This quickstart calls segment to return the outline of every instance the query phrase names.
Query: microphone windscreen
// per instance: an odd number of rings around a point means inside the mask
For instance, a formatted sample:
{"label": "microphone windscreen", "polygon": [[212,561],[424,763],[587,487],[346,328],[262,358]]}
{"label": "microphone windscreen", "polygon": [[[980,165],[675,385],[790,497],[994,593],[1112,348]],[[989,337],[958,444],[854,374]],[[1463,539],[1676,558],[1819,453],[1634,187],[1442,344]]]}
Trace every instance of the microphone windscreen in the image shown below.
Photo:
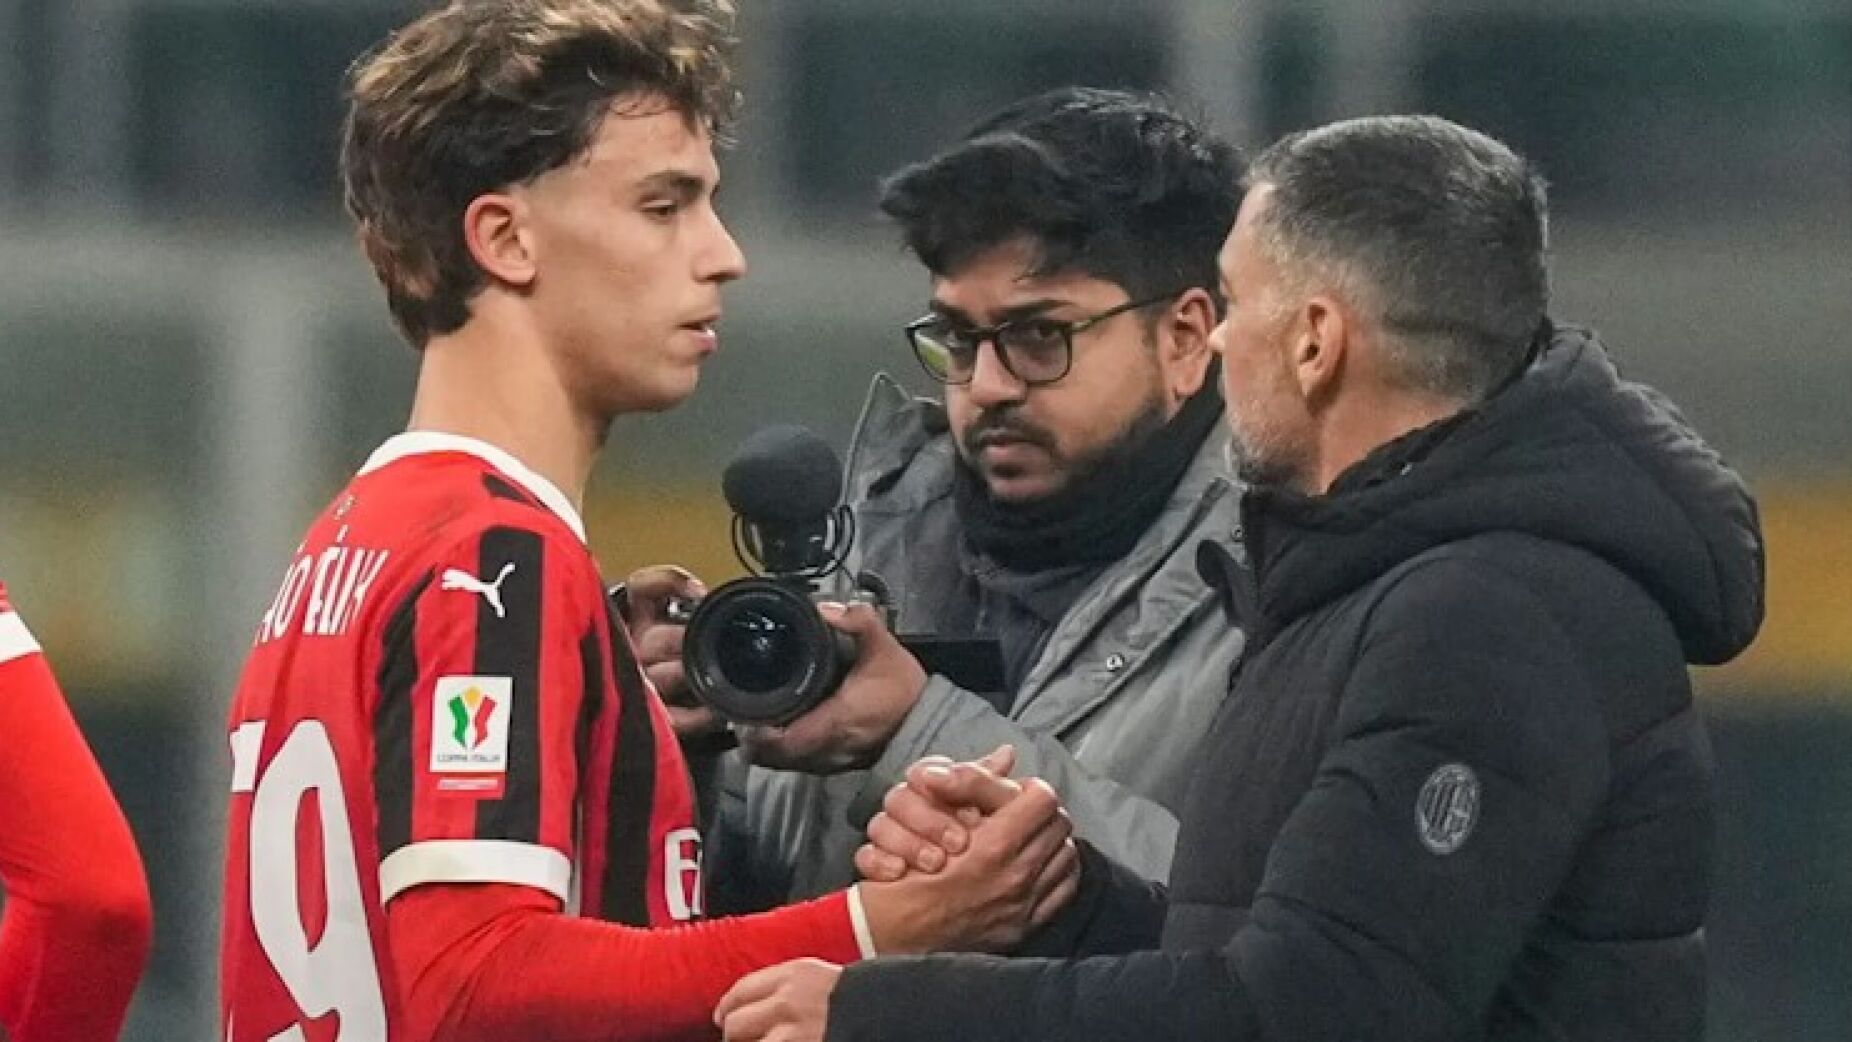
{"label": "microphone windscreen", "polygon": [[838,504],[842,492],[841,461],[829,444],[806,428],[794,425],[777,425],[756,431],[743,442],[723,472],[723,494],[732,510],[748,521],[776,526],[818,521],[828,516]]}

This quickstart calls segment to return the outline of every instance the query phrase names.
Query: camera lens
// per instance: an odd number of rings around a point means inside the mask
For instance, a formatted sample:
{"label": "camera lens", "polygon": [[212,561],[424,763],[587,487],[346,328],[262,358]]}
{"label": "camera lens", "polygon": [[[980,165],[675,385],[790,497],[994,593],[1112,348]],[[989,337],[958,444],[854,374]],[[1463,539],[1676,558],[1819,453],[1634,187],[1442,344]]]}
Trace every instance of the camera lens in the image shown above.
{"label": "camera lens", "polygon": [[725,620],[724,633],[715,643],[716,658],[720,673],[736,687],[754,694],[764,694],[790,684],[803,666],[803,653],[790,626],[762,611],[746,609]]}
{"label": "camera lens", "polygon": [[802,713],[832,692],[855,657],[854,641],[825,624],[805,588],[766,578],[749,578],[726,584],[703,600],[688,624],[682,656],[688,681],[695,694],[730,720],[743,723],[784,724]]}

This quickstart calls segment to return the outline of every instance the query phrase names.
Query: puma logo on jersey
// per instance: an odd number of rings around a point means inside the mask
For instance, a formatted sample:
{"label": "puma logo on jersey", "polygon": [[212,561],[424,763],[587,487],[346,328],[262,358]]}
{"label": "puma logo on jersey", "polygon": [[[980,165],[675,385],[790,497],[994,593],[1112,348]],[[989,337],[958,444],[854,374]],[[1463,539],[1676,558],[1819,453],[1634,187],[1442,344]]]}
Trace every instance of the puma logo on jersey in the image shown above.
{"label": "puma logo on jersey", "polygon": [[466,572],[456,569],[448,569],[443,573],[440,583],[441,589],[447,591],[464,591],[480,595],[486,600],[498,618],[506,618],[506,613],[501,597],[501,584],[514,572],[516,565],[509,561],[502,568],[493,583],[486,582]]}

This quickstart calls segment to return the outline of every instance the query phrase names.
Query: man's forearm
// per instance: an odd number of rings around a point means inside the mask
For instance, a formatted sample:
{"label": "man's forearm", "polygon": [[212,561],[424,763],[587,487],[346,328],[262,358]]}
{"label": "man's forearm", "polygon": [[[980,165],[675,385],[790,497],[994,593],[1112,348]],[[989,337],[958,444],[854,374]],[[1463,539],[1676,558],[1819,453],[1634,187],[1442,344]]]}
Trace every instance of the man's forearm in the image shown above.
{"label": "man's forearm", "polygon": [[831,999],[827,1042],[925,1042],[953,1037],[971,1042],[1122,1042],[1185,1042],[1209,1038],[1230,1042],[1255,1042],[1262,1037],[1253,1010],[1230,975],[1224,955],[1212,952],[1175,953],[1145,952],[1137,955],[1064,962],[967,956],[936,956],[868,962],[846,970]]}
{"label": "man's forearm", "polygon": [[1146,881],[1133,872],[1115,864],[1085,841],[1078,844],[1081,856],[1080,887],[1072,903],[1043,928],[1030,936],[1013,954],[1024,957],[1047,958],[1106,955],[1154,950],[1160,946],[1167,907],[1166,887]]}

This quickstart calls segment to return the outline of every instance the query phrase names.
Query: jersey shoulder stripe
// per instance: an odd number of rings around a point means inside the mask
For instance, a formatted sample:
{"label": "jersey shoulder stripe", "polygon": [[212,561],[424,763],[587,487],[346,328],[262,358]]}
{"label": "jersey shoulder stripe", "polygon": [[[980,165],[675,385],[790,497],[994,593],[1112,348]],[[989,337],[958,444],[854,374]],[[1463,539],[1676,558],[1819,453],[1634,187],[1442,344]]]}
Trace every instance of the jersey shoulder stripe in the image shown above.
{"label": "jersey shoulder stripe", "polygon": [[640,927],[650,923],[647,899],[650,868],[655,854],[651,829],[656,798],[657,744],[649,692],[625,630],[613,621],[609,627],[618,705],[616,750],[608,784],[608,802],[611,831],[601,893],[603,918]]}

